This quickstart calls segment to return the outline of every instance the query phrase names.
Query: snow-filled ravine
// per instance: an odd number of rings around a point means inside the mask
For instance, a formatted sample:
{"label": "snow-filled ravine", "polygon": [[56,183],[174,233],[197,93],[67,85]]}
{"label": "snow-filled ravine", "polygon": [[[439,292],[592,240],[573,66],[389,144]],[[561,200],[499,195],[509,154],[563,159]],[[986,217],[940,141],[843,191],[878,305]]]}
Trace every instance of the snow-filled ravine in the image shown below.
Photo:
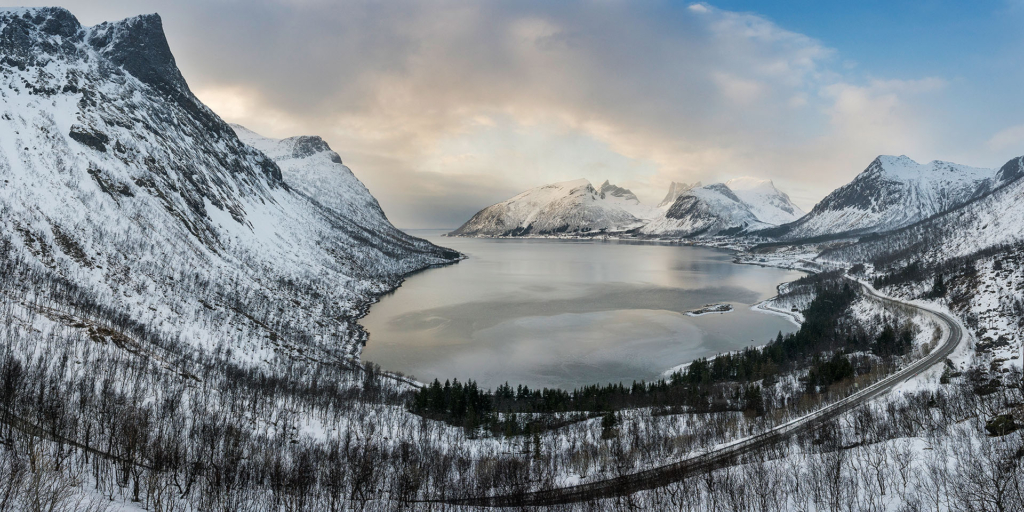
{"label": "snow-filled ravine", "polygon": [[[797,327],[785,317],[752,310],[751,306],[776,294],[777,284],[800,278],[801,272],[733,263],[733,253],[724,250],[664,244],[590,240],[444,238],[441,231],[413,231],[415,235],[466,254],[469,258],[455,265],[431,269],[410,276],[399,289],[381,299],[360,322],[370,334],[361,358],[425,382],[438,378],[472,379],[491,389],[502,383],[569,388],[587,384],[657,379],[669,369],[698,358],[766,342],[780,331],[791,332]],[[728,313],[691,316],[685,313],[709,304],[729,304],[734,308]]]}

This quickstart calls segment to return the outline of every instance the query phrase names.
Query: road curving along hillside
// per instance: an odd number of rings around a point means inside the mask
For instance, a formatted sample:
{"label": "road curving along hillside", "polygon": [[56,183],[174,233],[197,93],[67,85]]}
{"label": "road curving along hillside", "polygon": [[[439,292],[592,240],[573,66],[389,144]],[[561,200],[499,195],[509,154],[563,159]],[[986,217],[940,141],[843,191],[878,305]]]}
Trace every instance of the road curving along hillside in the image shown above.
{"label": "road curving along hillside", "polygon": [[866,295],[884,303],[913,308],[944,326],[944,338],[939,346],[927,355],[900,371],[860,391],[806,415],[775,427],[763,433],[746,438],[716,450],[662,466],[623,476],[572,486],[513,495],[492,496],[443,501],[450,504],[483,507],[524,507],[557,505],[625,496],[641,491],[659,488],[709,470],[733,464],[742,455],[810,430],[884,394],[935,365],[942,363],[963,340],[963,332],[957,321],[945,313],[929,310],[916,305],[883,296],[871,287],[858,282]]}

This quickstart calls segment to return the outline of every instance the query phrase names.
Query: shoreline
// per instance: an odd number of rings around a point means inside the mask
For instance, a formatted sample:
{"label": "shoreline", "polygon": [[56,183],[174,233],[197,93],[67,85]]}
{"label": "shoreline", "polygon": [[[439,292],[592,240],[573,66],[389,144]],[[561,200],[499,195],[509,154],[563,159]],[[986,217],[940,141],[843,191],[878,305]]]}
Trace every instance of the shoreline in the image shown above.
{"label": "shoreline", "polygon": [[[801,271],[807,273],[814,273],[810,270],[786,265],[774,265],[742,259],[749,252],[737,246],[744,244],[707,244],[693,241],[681,242],[677,240],[650,240],[630,238],[578,237],[549,236],[506,237],[461,236],[452,238],[470,238],[508,240],[571,242],[589,241],[600,242],[610,241],[647,245],[695,247],[727,252],[733,255],[729,263],[755,265],[759,267]],[[370,334],[359,321],[367,315],[372,306],[387,296],[396,293],[404,284],[406,279],[418,273],[459,263],[470,257],[460,252],[461,257],[448,263],[434,264],[413,270],[402,275],[394,286],[384,292],[377,294],[360,306],[359,316],[354,318],[355,327],[360,333],[358,352],[354,361],[359,367],[368,362],[362,359],[363,350],[369,340]],[[750,310],[759,313],[785,318],[798,329],[801,324],[799,317],[790,313],[764,305],[776,295],[749,306]],[[425,384],[414,377],[399,374],[385,368],[381,368],[381,374],[397,381],[416,387],[421,387]],[[732,313],[738,310],[735,304],[729,311],[700,311],[705,308],[678,313],[691,318],[697,318],[709,315]],[[666,376],[689,365],[692,361],[675,365],[657,374]],[[784,281],[776,284],[776,291],[782,286],[793,281]],[[444,233],[435,232],[428,236],[443,237]]]}
{"label": "shoreline", "polygon": [[[352,340],[354,342],[355,352],[352,359],[348,361],[358,371],[365,371],[364,365],[369,361],[362,360],[362,353],[371,333],[359,322],[368,315],[371,307],[385,297],[396,293],[405,283],[407,279],[419,273],[438,268],[448,267],[470,258],[468,255],[450,248],[438,246],[444,249],[458,253],[459,257],[450,261],[430,264],[409,271],[395,277],[393,285],[389,284],[387,290],[381,292],[368,295],[366,299],[355,305],[352,316],[345,316],[340,319],[350,323],[349,330],[354,333]],[[380,367],[380,376],[421,389],[425,384],[417,380]]]}

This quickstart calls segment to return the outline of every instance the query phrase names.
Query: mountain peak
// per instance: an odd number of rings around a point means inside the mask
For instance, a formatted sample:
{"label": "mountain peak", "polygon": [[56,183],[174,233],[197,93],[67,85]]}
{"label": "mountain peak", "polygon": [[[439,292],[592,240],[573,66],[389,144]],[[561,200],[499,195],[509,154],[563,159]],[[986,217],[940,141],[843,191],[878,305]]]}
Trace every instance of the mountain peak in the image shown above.
{"label": "mountain peak", "polygon": [[292,156],[294,158],[304,158],[318,153],[329,152],[332,154],[332,161],[341,165],[342,162],[340,158],[330,147],[326,141],[319,136],[297,136],[290,139],[294,141]]}
{"label": "mountain peak", "polygon": [[37,7],[35,8],[14,8],[0,9],[0,17],[9,16],[18,17],[39,27],[42,32],[48,35],[69,38],[75,36],[82,27],[76,17],[69,11],[61,7]]}
{"label": "mountain peak", "polygon": [[849,183],[833,191],[815,206],[810,214],[768,235],[794,239],[838,235],[850,236],[894,230],[957,207],[988,193],[998,184],[999,176],[995,169],[978,168],[937,160],[921,164],[906,156],[879,155]]}
{"label": "mountain peak", "polygon": [[701,187],[702,183],[699,181],[692,184],[687,184],[685,183],[672,181],[667,194],[661,202],[656,206],[659,208],[666,208],[671,206],[679,196],[694,188]]}
{"label": "mountain peak", "polygon": [[76,54],[76,45],[82,42],[82,26],[74,15],[65,9],[57,7],[42,7],[40,8],[8,8],[0,9],[0,55],[4,56],[4,66],[18,69],[24,71],[29,67],[44,64],[55,58],[69,58],[69,54]]}
{"label": "mountain peak", "polygon": [[574,190],[581,187],[588,187],[593,188],[592,184],[586,178],[581,178],[577,179],[553,183],[539,188],[554,188]]}
{"label": "mountain peak", "polygon": [[609,180],[605,180],[605,182],[599,187],[598,191],[602,198],[609,196],[621,198],[639,204],[639,200],[633,192],[628,189],[611,184]]}
{"label": "mountain peak", "polygon": [[586,179],[577,179],[532,188],[504,201],[485,208],[451,234],[469,236],[517,236],[597,233],[622,231],[638,227],[653,213],[652,209],[640,204],[633,193],[627,189],[613,185],[607,179],[598,190]]}
{"label": "mountain peak", "polygon": [[190,94],[187,84],[177,67],[164,32],[161,17],[157,14],[146,14],[114,22],[105,22],[91,28],[88,39],[90,45],[139,80],[172,97],[185,93]]}
{"label": "mountain peak", "polygon": [[1024,156],[1011,159],[998,170],[996,177],[997,185],[1005,184],[1018,179],[1024,176]]}
{"label": "mountain peak", "polygon": [[994,169],[977,168],[939,160],[934,160],[923,165],[904,155],[897,156],[879,155],[862,174],[866,178],[879,175],[898,181],[942,180],[948,182],[984,180],[993,177]]}

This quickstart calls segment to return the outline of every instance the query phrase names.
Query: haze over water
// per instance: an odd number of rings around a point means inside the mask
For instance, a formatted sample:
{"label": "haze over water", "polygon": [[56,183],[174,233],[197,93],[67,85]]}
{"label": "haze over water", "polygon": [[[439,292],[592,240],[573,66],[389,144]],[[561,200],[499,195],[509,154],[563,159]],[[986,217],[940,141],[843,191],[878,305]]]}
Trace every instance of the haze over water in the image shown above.
{"label": "haze over water", "polygon": [[[588,384],[658,379],[666,370],[695,359],[766,342],[780,331],[791,332],[797,327],[785,318],[752,311],[750,306],[775,294],[777,284],[799,278],[799,272],[732,263],[731,252],[707,248],[611,241],[579,241],[528,239],[441,238],[442,231],[421,231],[414,234],[469,255],[469,259],[448,267],[427,270],[410,277],[396,292],[382,298],[361,322],[371,335],[361,357],[391,371],[399,371],[421,380],[472,379],[489,389],[503,383],[569,388]],[[682,313],[710,303],[732,303],[734,312],[692,318]]]}

